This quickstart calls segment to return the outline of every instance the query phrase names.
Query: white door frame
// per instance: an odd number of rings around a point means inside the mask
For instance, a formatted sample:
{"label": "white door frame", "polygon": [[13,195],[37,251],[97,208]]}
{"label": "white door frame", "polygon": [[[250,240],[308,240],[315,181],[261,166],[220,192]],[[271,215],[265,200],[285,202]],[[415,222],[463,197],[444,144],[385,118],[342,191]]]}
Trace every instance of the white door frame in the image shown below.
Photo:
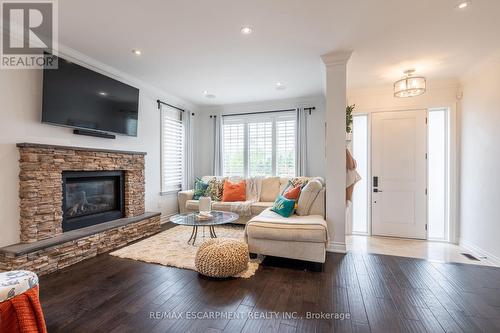
{"label": "white door frame", "polygon": [[368,179],[367,183],[368,189],[368,197],[367,201],[368,209],[368,216],[367,227],[368,233],[354,233],[352,234],[372,236],[372,218],[371,214],[372,190],[372,133],[371,129],[372,125],[372,114],[376,113],[387,112],[416,111],[425,109],[428,115],[429,110],[438,109],[448,109],[449,131],[449,169],[449,190],[450,194],[449,199],[449,220],[447,240],[442,241],[458,244],[457,228],[458,226],[458,186],[459,186],[457,157],[458,152],[457,147],[458,140],[457,135],[457,108],[455,104],[454,106],[440,106],[424,107],[400,108],[396,109],[392,108],[382,108],[359,110],[353,114],[353,116],[362,115],[368,116]]}

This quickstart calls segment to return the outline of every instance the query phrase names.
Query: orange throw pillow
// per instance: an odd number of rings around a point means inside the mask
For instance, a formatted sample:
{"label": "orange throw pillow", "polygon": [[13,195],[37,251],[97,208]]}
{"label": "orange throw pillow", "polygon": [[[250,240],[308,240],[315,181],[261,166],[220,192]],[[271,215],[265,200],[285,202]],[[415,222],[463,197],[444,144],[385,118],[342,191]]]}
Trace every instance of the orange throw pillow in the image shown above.
{"label": "orange throw pillow", "polygon": [[224,202],[246,201],[246,181],[244,180],[238,183],[234,183],[228,180],[225,180],[224,183],[222,201]]}
{"label": "orange throw pillow", "polygon": [[297,186],[292,188],[293,187],[288,188],[283,194],[283,196],[287,199],[291,199],[297,201],[298,201],[299,197],[301,193],[301,187],[299,186]]}

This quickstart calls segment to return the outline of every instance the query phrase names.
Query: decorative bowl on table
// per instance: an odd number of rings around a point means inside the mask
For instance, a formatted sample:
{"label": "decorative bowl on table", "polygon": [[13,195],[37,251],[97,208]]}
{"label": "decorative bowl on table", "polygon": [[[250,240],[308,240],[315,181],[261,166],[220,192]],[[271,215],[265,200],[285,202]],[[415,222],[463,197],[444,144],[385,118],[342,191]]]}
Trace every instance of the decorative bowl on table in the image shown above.
{"label": "decorative bowl on table", "polygon": [[208,221],[213,219],[213,216],[210,211],[201,211],[197,214],[196,215],[196,219],[199,221]]}

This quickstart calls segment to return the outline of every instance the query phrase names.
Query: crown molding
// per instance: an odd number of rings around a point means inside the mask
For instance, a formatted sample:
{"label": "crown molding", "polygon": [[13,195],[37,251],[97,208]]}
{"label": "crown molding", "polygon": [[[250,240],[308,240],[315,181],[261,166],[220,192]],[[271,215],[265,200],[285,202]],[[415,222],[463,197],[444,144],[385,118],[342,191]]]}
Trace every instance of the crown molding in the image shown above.
{"label": "crown molding", "polygon": [[57,55],[75,63],[83,66],[105,75],[106,75],[118,80],[145,90],[155,95],[155,100],[159,97],[164,99],[168,99],[170,103],[182,108],[192,111],[197,109],[198,105],[195,104],[169,93],[164,90],[139,79],[134,76],[113,67],[88,56],[83,53],[59,43],[58,51]]}
{"label": "crown molding", "polygon": [[[143,81],[132,75],[97,60],[81,52],[67,46],[58,41],[58,35],[55,35],[55,41],[56,45],[55,50],[55,55],[102,74],[136,87],[147,91],[155,95],[155,101],[159,96],[163,99],[168,99],[171,103],[179,107],[192,111],[197,110],[199,105],[172,94],[160,88]],[[11,37],[21,42],[23,39],[22,35],[18,33],[19,28],[11,32]],[[0,24],[0,33],[4,34],[8,32]],[[36,39],[30,39],[36,46],[42,46]]]}
{"label": "crown molding", "polygon": [[345,50],[341,50],[343,51],[334,51],[321,55],[321,58],[324,64],[328,67],[328,66],[343,65],[347,64],[351,56],[353,51]]}

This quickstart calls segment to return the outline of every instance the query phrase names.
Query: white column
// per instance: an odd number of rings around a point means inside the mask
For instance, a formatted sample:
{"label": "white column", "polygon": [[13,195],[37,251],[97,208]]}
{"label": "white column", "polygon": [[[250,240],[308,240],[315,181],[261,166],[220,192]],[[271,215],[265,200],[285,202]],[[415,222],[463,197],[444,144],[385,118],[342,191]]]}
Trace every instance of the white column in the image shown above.
{"label": "white column", "polygon": [[352,51],[339,51],[327,53],[321,56],[322,60],[325,65],[326,73],[326,139],[325,143],[326,147],[326,218],[329,231],[329,242],[327,251],[346,253],[345,234],[346,211],[345,198],[346,170],[346,150],[345,114],[347,99],[347,70],[346,72],[347,63],[351,55]]}

